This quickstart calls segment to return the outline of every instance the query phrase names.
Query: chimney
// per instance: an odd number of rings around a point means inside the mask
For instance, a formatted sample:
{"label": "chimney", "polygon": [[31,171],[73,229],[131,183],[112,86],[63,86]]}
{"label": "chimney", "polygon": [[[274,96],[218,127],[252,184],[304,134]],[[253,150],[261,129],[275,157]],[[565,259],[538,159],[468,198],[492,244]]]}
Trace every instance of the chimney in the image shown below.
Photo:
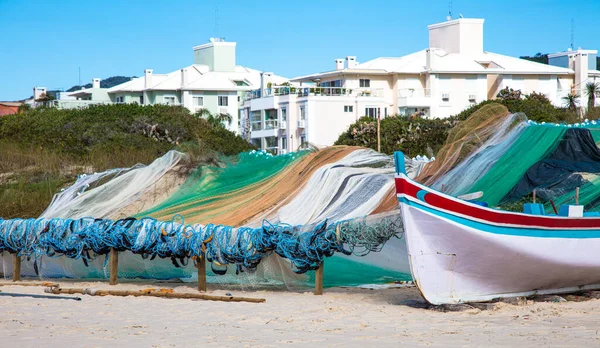
{"label": "chimney", "polygon": [[262,73],[261,74],[261,89],[265,89],[268,88],[268,83],[271,82],[273,74],[272,72],[264,72]]}
{"label": "chimney", "polygon": [[188,76],[187,69],[181,69],[181,87],[185,87],[188,83]]}
{"label": "chimney", "polygon": [[462,18],[430,25],[428,26],[429,32],[429,48],[437,48],[442,49],[448,53],[474,55],[478,55],[483,53],[483,19]]}
{"label": "chimney", "polygon": [[346,68],[350,69],[354,69],[356,66],[356,56],[347,56],[346,59]]}
{"label": "chimney", "polygon": [[36,100],[40,98],[44,93],[45,95],[47,90],[46,87],[34,87],[33,90],[33,94],[34,100]]}
{"label": "chimney", "polygon": [[152,85],[152,78],[153,70],[151,69],[146,69],[144,72],[144,77],[145,81],[144,88],[150,88]]}
{"label": "chimney", "polygon": [[430,48],[429,48],[427,49],[426,50],[426,69],[429,71],[434,70],[435,60],[436,54],[434,49]]}
{"label": "chimney", "polygon": [[336,59],[335,62],[335,68],[336,66],[335,70],[343,70],[344,68],[344,63],[343,59]]}
{"label": "chimney", "polygon": [[193,47],[194,55],[194,64],[204,65],[208,66],[209,71],[228,72],[236,72],[236,42],[227,42],[222,38],[211,38],[209,43]]}
{"label": "chimney", "polygon": [[96,78],[92,79],[92,88],[100,88],[100,80],[99,78]]}

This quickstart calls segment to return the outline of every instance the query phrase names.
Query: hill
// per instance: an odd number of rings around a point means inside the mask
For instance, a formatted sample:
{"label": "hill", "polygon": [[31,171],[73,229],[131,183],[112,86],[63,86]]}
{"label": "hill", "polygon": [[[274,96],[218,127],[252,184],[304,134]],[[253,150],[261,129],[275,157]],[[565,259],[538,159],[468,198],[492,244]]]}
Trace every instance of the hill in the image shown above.
{"label": "hill", "polygon": [[[123,83],[129,81],[133,78],[137,78],[135,76],[131,77],[121,76],[113,76],[108,78],[107,78],[100,81],[100,87],[103,88],[110,88]],[[91,88],[93,84],[89,83],[88,84],[82,85],[77,85],[70,88],[65,92],[72,92],[78,90],[82,88]]]}
{"label": "hill", "polygon": [[[538,53],[533,56],[520,56],[521,59],[524,59],[544,64],[548,64],[548,54],[543,54],[538,52]],[[600,71],[600,57],[596,57],[596,69]]]}
{"label": "hill", "polygon": [[68,184],[73,182],[80,174],[133,166],[138,163],[148,164],[158,157],[173,149],[188,153],[193,163],[204,161],[212,161],[223,155],[229,156],[253,149],[245,140],[217,124],[190,114],[186,108],[161,105],[141,106],[134,104],[94,105],[85,109],[61,110],[50,108],[40,108],[0,118],[0,218],[21,217],[38,217],[51,200],[53,195]]}

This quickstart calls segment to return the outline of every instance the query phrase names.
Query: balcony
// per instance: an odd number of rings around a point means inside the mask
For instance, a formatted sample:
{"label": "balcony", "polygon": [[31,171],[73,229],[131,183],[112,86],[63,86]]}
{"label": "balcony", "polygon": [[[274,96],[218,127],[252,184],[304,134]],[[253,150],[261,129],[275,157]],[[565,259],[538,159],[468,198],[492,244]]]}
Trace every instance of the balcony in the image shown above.
{"label": "balcony", "polygon": [[398,90],[398,107],[427,107],[431,105],[431,90],[422,88],[402,88]]}
{"label": "balcony", "polygon": [[292,95],[299,97],[317,96],[324,97],[379,97],[383,96],[383,89],[369,88],[355,88],[333,87],[304,87],[282,86],[276,86],[267,89],[250,91],[244,95],[244,100],[248,100],[266,97],[270,97]]}

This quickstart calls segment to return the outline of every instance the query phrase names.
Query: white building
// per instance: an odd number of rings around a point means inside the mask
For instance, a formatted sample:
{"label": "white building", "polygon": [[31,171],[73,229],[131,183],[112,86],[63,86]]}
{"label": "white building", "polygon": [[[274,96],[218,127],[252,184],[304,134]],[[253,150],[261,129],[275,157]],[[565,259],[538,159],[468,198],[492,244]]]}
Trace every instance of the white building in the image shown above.
{"label": "white building", "polygon": [[[205,108],[213,114],[226,113],[232,116],[233,122],[228,126],[231,131],[238,132],[239,128],[239,110],[243,93],[249,91],[262,88],[263,75],[260,71],[236,65],[236,42],[225,42],[219,39],[211,39],[210,43],[194,47],[194,64],[167,74],[155,74],[152,69],[146,69],[143,76],[111,88],[107,91],[111,101],[117,103],[161,104],[180,105],[189,109],[193,113]],[[270,78],[277,83],[285,83],[288,79],[270,74]]]}
{"label": "white building", "polygon": [[445,118],[458,113],[472,105],[495,97],[500,90],[506,87],[520,90],[526,94],[533,92],[544,93],[556,106],[563,106],[562,98],[574,88],[578,91],[588,82],[600,77],[600,72],[592,68],[596,51],[576,51],[564,53],[570,57],[568,65],[552,56],[548,65],[484,51],[483,32],[483,19],[461,19],[429,25],[429,47],[421,51],[400,57],[382,57],[359,64],[354,56],[335,60],[335,70],[291,79],[300,87],[272,87],[246,94],[242,112],[242,124],[249,123],[251,141],[262,148],[280,152],[292,151],[305,142],[321,146],[331,145],[348,126],[363,116],[377,117],[397,114],[408,115],[419,114],[425,117]]}

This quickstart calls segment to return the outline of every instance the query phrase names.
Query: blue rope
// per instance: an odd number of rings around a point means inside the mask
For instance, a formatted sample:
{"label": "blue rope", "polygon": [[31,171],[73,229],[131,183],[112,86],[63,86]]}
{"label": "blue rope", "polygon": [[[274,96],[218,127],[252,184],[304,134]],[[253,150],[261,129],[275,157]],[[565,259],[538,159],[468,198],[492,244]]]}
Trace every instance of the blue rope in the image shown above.
{"label": "blue rope", "polygon": [[380,223],[369,225],[363,220],[350,220],[333,223],[323,222],[306,232],[301,231],[302,226],[294,226],[287,224],[273,224],[265,220],[260,228],[245,227],[235,228],[223,225],[187,225],[181,216],[176,216],[170,221],[161,221],[151,218],[136,219],[132,218],[117,220],[88,218],[74,219],[0,219],[0,252],[7,252],[34,259],[44,256],[56,257],[63,256],[73,259],[81,259],[86,265],[97,256],[107,256],[111,249],[119,251],[129,251],[145,258],[170,258],[176,267],[186,266],[191,258],[195,260],[203,256],[209,261],[214,272],[218,274],[225,274],[228,265],[236,265],[236,273],[255,269],[263,258],[274,253],[291,261],[293,272],[302,273],[317,269],[324,259],[337,252],[347,255],[353,254],[363,256],[370,252],[381,250],[386,241],[393,237],[398,237],[403,228],[399,219],[383,219]]}

